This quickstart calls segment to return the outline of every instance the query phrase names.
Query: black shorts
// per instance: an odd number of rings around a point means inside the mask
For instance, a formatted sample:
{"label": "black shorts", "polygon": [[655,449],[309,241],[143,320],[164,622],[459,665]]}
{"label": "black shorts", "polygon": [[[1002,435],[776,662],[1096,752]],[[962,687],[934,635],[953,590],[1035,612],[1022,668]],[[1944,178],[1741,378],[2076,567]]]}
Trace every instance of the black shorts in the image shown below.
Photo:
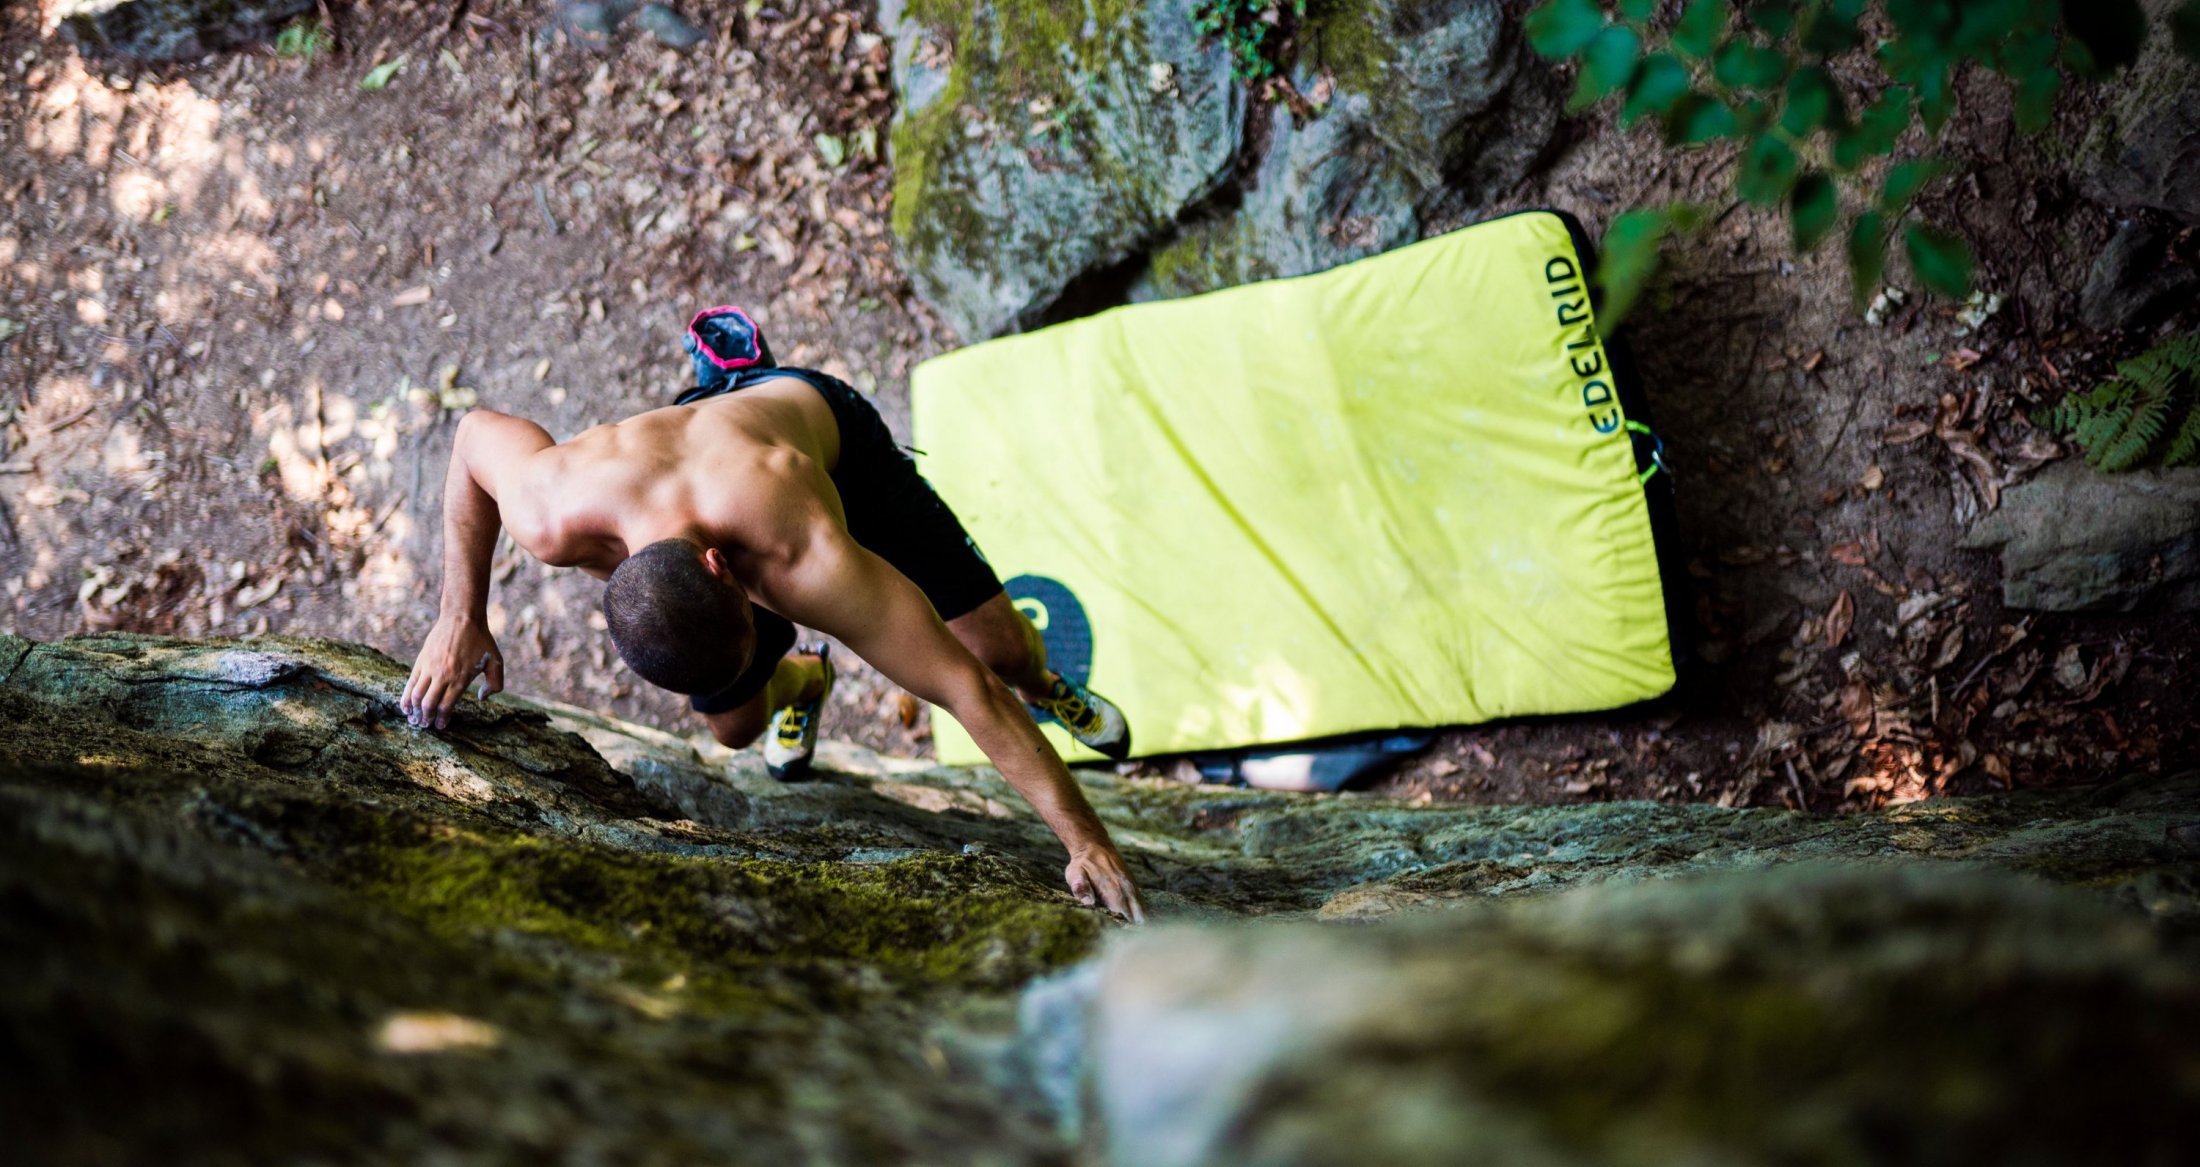
{"label": "black shorts", "polygon": [[[747,370],[717,391],[695,389],[680,395],[675,404],[689,404],[779,377],[795,377],[811,385],[828,403],[839,431],[840,457],[829,475],[840,495],[851,537],[908,577],[924,594],[944,621],[966,614],[1004,590],[1002,584],[952,512],[893,439],[878,411],[861,393],[837,378],[809,369],[776,367]],[[763,690],[778,663],[797,638],[791,621],[758,605],[754,610],[756,642],[750,665],[732,685],[716,694],[691,698],[691,706],[700,713],[726,712],[747,703]]]}

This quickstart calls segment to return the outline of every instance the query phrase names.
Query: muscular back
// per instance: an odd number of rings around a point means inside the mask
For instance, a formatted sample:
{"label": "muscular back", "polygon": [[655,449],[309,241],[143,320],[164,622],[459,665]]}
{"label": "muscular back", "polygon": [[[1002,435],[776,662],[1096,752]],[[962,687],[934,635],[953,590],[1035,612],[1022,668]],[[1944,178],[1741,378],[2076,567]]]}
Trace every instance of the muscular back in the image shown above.
{"label": "muscular back", "polygon": [[840,502],[828,476],[840,453],[838,433],[828,406],[807,383],[787,377],[695,404],[657,409],[612,424],[595,426],[560,444],[534,423],[482,411],[468,416],[472,432],[461,435],[478,481],[497,501],[504,525],[521,547],[552,566],[573,566],[603,578],[630,553],[668,530],[687,527],[707,533],[742,578],[754,580],[800,545],[817,522],[845,525]]}

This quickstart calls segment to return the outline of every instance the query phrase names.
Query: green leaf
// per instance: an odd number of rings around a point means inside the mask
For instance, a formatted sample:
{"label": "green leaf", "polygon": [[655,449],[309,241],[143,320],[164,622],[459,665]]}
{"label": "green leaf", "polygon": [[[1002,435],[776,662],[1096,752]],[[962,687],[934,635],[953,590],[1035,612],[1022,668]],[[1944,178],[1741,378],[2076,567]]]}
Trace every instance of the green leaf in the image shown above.
{"label": "green leaf", "polygon": [[1997,57],[2002,72],[2013,77],[2022,77],[2039,70],[2052,67],[2055,61],[2057,48],[2056,39],[2045,29],[2029,28],[2010,36],[2000,47]]}
{"label": "green leaf", "polygon": [[407,58],[402,56],[373,67],[359,81],[359,89],[371,92],[385,89],[405,65]]}
{"label": "green leaf", "polygon": [[2200,0],[2188,0],[2171,15],[2169,22],[2173,43],[2179,52],[2189,59],[2200,61]]}
{"label": "green leaf", "polygon": [[1800,39],[1803,48],[1822,57],[1838,55],[1855,47],[1861,39],[1858,23],[1862,8],[1861,0],[1835,0],[1821,7],[1815,7],[1806,11]]}
{"label": "green leaf", "polygon": [[1959,238],[1924,224],[1913,223],[1904,230],[1905,250],[1913,271],[1927,288],[1949,299],[1960,299],[1970,293],[1974,262],[1969,246]]}
{"label": "green leaf", "polygon": [[1630,310],[1658,268],[1660,246],[1673,225],[1673,215],[1664,208],[1649,208],[1626,212],[1615,219],[1604,236],[1596,278],[1602,298],[1596,314],[1597,328],[1605,335],[1610,335]]}
{"label": "green leaf", "polygon": [[2137,0],[2073,0],[2062,7],[2068,32],[2086,49],[2088,58],[2080,67],[2094,74],[2111,72],[2135,61],[2146,34],[2146,17]]}
{"label": "green leaf", "polygon": [[1787,61],[1782,55],[1770,49],[1743,41],[1733,41],[1722,47],[1714,59],[1714,75],[1720,83],[1735,89],[1768,89],[1780,82],[1786,74]]}
{"label": "green leaf", "polygon": [[1828,122],[1836,107],[1838,95],[1831,77],[1822,67],[1812,66],[1796,72],[1788,83],[1780,123],[1782,130],[1796,137],[1806,136]]}
{"label": "green leaf", "polygon": [[813,136],[813,142],[821,158],[828,168],[838,169],[847,158],[847,147],[843,139],[833,135],[822,133],[818,133]]}
{"label": "green leaf", "polygon": [[1845,171],[1854,169],[1865,160],[1891,152],[1911,122],[1912,91],[1903,86],[1890,86],[1861,114],[1856,125],[1839,136],[1834,143],[1833,160],[1836,168]]}
{"label": "green leaf", "polygon": [[1547,0],[1525,17],[1524,28],[1532,49],[1547,58],[1563,59],[1582,53],[1605,26],[1605,17],[1595,0]]}
{"label": "green leaf", "polygon": [[2051,119],[2054,103],[2062,84],[2061,74],[2050,66],[2025,75],[2017,86],[2014,103],[2015,122],[2019,130],[2028,133],[2036,133],[2046,128]]}
{"label": "green leaf", "polygon": [[1852,276],[1852,290],[1855,304],[1860,307],[1869,301],[1882,281],[1887,236],[1883,217],[1876,211],[1867,211],[1859,216],[1852,226],[1847,242],[1847,256]]}
{"label": "green leaf", "polygon": [[1834,229],[1839,217],[1838,197],[1833,181],[1823,173],[1813,172],[1800,177],[1790,194],[1790,212],[1794,246],[1798,253],[1810,253]]}
{"label": "green leaf", "polygon": [[[1726,31],[1730,16],[1727,0],[1690,0],[1673,31],[1671,42],[1676,51],[1696,59],[1709,58]],[[2192,0],[2195,6],[2200,8],[2200,0]]]}
{"label": "green leaf", "polygon": [[1770,207],[1777,204],[1785,197],[1795,180],[1798,164],[1796,157],[1787,145],[1775,137],[1767,135],[1755,139],[1744,155],[1736,182],[1736,193],[1745,201],[1753,205]]}
{"label": "green leaf", "polygon": [[1919,115],[1929,133],[1937,134],[1953,112],[1955,97],[1950,81],[1949,71],[1946,63],[1934,63],[1920,74],[1917,100]]}
{"label": "green leaf", "polygon": [[1748,6],[1747,19],[1756,27],[1777,40],[1786,36],[1793,28],[1795,19],[1792,0],[1761,0]]}
{"label": "green leaf", "polygon": [[1901,162],[1890,168],[1882,188],[1879,205],[1890,212],[1898,212],[1910,202],[1926,184],[1948,171],[1948,165],[1938,158],[1923,157]]}
{"label": "green leaf", "polygon": [[1621,115],[1621,124],[1626,127],[1643,115],[1664,115],[1689,91],[1689,71],[1677,59],[1667,53],[1654,53],[1645,58],[1630,85],[1627,99]]}
{"label": "green leaf", "polygon": [[1737,124],[1732,112],[1723,102],[1698,94],[1691,93],[1683,95],[1668,113],[1665,120],[1667,142],[1674,145],[1695,145],[1734,135],[1737,131]]}
{"label": "green leaf", "polygon": [[1637,66],[1641,40],[1634,31],[1623,26],[1611,25],[1600,31],[1582,55],[1582,65],[1574,93],[1569,103],[1571,109],[1580,109],[1620,90],[1628,84]]}
{"label": "green leaf", "polygon": [[1647,21],[1654,15],[1657,5],[1657,0],[1619,0],[1619,8],[1623,17],[1632,22],[1639,23]]}

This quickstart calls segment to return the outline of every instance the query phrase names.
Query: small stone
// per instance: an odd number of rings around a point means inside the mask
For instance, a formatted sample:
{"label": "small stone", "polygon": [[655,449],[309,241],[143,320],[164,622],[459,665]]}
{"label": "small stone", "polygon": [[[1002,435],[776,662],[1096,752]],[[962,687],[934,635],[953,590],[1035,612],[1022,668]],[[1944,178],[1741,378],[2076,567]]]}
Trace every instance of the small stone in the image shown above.
{"label": "small stone", "polygon": [[636,17],[636,23],[663,45],[679,51],[686,51],[708,39],[707,33],[667,5],[653,2],[642,5]]}

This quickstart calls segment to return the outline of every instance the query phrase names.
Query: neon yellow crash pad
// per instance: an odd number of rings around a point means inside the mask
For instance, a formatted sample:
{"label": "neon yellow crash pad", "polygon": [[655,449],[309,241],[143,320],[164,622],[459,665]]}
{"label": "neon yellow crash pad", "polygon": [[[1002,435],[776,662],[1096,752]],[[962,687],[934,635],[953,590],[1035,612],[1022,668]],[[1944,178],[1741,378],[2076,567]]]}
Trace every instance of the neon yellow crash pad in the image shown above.
{"label": "neon yellow crash pad", "polygon": [[[1253,284],[1182,300],[1132,305],[1036,332],[982,343],[923,363],[912,372],[913,424],[921,467],[966,525],[1021,607],[1048,624],[1081,613],[1090,630],[1089,683],[1125,710],[1138,754],[1202,751],[1376,730],[1612,708],[1665,693],[1675,680],[1651,524],[1606,354],[1594,330],[1575,246],[1561,217],[1534,211],[1490,221],[1316,275]],[[954,765],[983,759],[951,717],[934,717],[938,756]],[[1094,758],[1051,724],[1046,732],[1069,757]]]}

